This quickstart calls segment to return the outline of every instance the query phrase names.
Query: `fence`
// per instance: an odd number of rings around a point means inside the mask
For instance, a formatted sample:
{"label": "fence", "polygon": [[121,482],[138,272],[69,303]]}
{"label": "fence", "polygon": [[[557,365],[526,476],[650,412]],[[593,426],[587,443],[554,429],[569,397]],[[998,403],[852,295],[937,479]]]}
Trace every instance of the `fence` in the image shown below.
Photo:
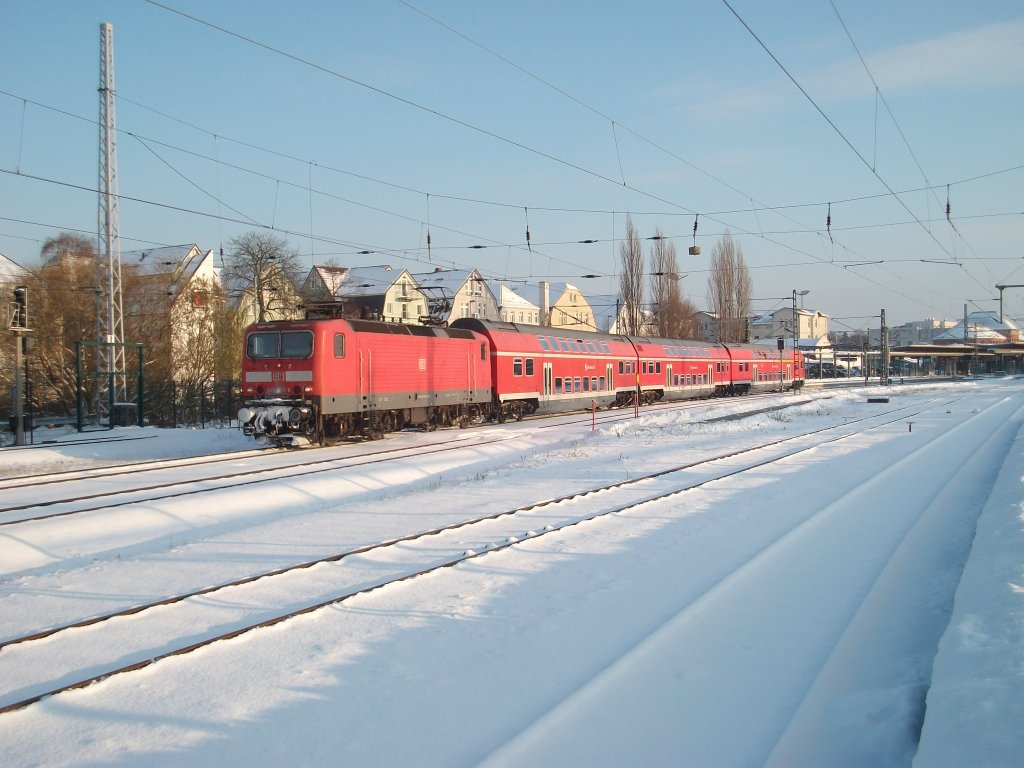
{"label": "fence", "polygon": [[241,399],[237,381],[231,379],[211,383],[179,384],[174,381],[147,385],[145,396],[145,418],[149,424],[162,427],[187,426],[204,428],[208,426],[229,424],[236,418]]}

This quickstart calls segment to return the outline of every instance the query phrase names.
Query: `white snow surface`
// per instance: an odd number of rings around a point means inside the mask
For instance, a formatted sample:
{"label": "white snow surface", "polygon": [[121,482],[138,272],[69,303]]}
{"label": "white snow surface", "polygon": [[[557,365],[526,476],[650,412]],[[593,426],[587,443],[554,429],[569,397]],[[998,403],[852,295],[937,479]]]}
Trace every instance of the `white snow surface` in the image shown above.
{"label": "white snow surface", "polygon": [[[141,602],[578,490],[645,475],[747,446],[870,418],[884,409],[908,408],[873,430],[646,504],[667,479],[637,483],[637,506],[539,537],[561,505],[538,508],[534,525],[504,539],[513,545],[349,600],[0,715],[0,766],[299,766],[1021,766],[1024,751],[1024,379],[1004,379],[779,395],[769,402],[790,408],[731,421],[700,423],[703,410],[648,411],[614,424],[526,422],[431,434],[404,433],[377,443],[302,451],[316,457],[442,440],[467,442],[465,450],[168,500],[149,501],[0,530],[0,642],[134,601]],[[143,439],[73,445],[74,434],[36,432],[46,447],[0,451],[0,477],[250,449],[251,442],[234,429],[166,430],[128,428],[112,433]],[[0,649],[0,694],[13,696],[52,671],[34,669],[28,649],[15,645]],[[247,611],[251,598],[241,591],[199,601],[193,613],[168,612],[185,635],[204,631],[202,609]],[[296,607],[332,566],[318,566],[285,585],[252,590],[273,606]],[[82,648],[99,649],[132,639],[134,623],[125,618],[65,633]],[[407,548],[486,550],[468,531],[464,540],[428,542]],[[0,489],[0,509],[17,505],[36,492],[9,484]],[[74,483],[83,496],[119,482],[100,474]],[[383,560],[349,566],[358,582],[390,567]],[[232,459],[234,470],[283,454],[264,451]],[[716,413],[754,407],[739,400],[712,404]],[[186,463],[175,471],[185,480],[195,472]],[[704,467],[692,469],[691,482],[710,474]]]}

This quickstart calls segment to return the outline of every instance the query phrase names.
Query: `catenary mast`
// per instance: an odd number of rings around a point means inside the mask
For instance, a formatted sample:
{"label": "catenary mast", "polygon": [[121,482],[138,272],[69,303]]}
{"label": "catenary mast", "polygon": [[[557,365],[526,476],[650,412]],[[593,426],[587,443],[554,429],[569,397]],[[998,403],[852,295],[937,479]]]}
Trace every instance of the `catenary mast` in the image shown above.
{"label": "catenary mast", "polygon": [[102,411],[107,403],[123,401],[126,387],[125,374],[119,233],[118,191],[116,161],[116,127],[113,49],[113,31],[111,23],[101,23],[100,125],[98,238],[97,267],[97,292],[106,297],[105,307],[101,300],[98,310],[97,331],[99,372],[107,374],[105,386],[112,390],[97,398],[97,407]]}

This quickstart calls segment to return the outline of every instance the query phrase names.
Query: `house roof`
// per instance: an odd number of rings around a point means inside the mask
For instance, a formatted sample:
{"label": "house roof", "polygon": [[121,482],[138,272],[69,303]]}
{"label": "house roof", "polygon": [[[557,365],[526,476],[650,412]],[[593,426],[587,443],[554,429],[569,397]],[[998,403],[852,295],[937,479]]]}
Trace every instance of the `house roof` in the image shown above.
{"label": "house roof", "polygon": [[0,282],[5,283],[9,282],[12,283],[23,279],[27,272],[27,270],[0,253]]}
{"label": "house roof", "polygon": [[[969,341],[998,342],[1007,340],[1012,333],[1020,332],[1018,328],[1011,320],[999,321],[998,317],[990,312],[979,311],[968,314],[967,319],[967,331],[966,336]],[[964,322],[960,321],[956,326],[934,337],[933,342],[963,342],[965,337]]]}
{"label": "house roof", "polygon": [[539,309],[537,305],[525,298],[509,286],[504,284],[500,284],[500,305],[504,308],[513,308],[534,310],[535,311]]}
{"label": "house roof", "polygon": [[365,268],[355,267],[347,270],[342,283],[338,290],[338,294],[350,297],[383,295],[396,282],[401,275],[409,275],[406,269],[399,272],[385,271],[380,268]]}
{"label": "house roof", "polygon": [[444,270],[438,269],[433,272],[412,274],[413,278],[422,289],[443,292],[448,291],[453,295],[458,292],[469,279],[478,273],[474,270]]}
{"label": "house roof", "polygon": [[135,266],[141,274],[153,275],[174,273],[180,278],[186,281],[192,278],[210,252],[201,250],[195,243],[173,246],[169,246],[131,251],[122,251],[120,255],[122,265],[129,264]]}

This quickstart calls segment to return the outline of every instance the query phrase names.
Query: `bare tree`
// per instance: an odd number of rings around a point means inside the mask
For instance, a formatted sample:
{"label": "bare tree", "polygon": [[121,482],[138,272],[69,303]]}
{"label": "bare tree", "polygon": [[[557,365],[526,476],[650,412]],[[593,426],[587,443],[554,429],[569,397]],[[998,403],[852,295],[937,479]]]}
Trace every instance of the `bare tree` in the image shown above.
{"label": "bare tree", "polygon": [[[65,415],[74,413],[77,399],[76,368],[77,341],[95,341],[97,304],[100,295],[95,284],[95,259],[78,254],[72,258],[52,257],[46,265],[31,273],[27,281],[30,299],[30,323],[33,329],[33,347],[27,356],[35,408],[51,414]],[[98,366],[94,360],[85,364],[87,369],[96,370]]]}
{"label": "bare tree", "polygon": [[656,328],[659,336],[667,338],[692,338],[695,334],[695,319],[696,309],[692,302],[682,297],[677,254],[674,243],[664,237],[660,229],[656,229],[651,259],[652,292],[656,309]]}
{"label": "bare tree", "polygon": [[746,340],[746,322],[750,312],[752,300],[752,281],[744,261],[741,247],[734,242],[730,234],[726,233],[714,246],[711,262],[711,272],[708,279],[708,304],[711,311],[717,314],[719,327],[719,342],[741,342]]}
{"label": "bare tree", "polygon": [[[65,232],[45,240],[40,251],[40,259],[43,266],[52,265],[68,258],[84,258],[95,259],[96,253],[96,245],[94,240],[78,234]],[[95,261],[91,262],[95,269]]]}
{"label": "bare tree", "polygon": [[[270,233],[250,232],[230,240],[230,250],[223,265],[222,278],[228,291],[240,295],[244,292],[251,295],[255,304],[257,321],[261,322],[273,315],[289,315],[294,308],[285,304],[294,300],[297,286],[302,280],[302,267],[298,252],[282,238]],[[279,284],[282,279],[288,281],[287,291]]]}
{"label": "bare tree", "polygon": [[639,334],[641,327],[641,307],[643,300],[643,251],[639,236],[630,217],[626,218],[626,237],[619,247],[621,268],[620,283],[620,291],[624,312],[624,328],[619,328],[620,332],[632,335]]}

